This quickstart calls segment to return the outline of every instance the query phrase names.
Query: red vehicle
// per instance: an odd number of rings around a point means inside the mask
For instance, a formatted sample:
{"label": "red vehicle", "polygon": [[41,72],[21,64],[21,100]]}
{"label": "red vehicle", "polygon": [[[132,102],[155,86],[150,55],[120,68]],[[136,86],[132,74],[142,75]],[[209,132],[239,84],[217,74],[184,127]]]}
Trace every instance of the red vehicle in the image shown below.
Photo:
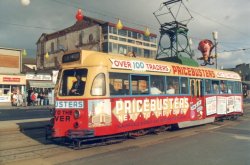
{"label": "red vehicle", "polygon": [[237,73],[233,72],[202,67],[191,67],[174,63],[136,57],[129,57],[118,55],[112,55],[99,52],[89,51],[82,50],[65,54],[62,58],[62,68],[59,73],[58,83],[55,90],[56,104],[53,112],[54,116],[50,130],[52,138],[68,138],[80,143],[95,139],[106,138],[129,134],[139,134],[156,128],[165,129],[173,125],[181,128],[214,122],[216,118],[224,117],[228,118],[237,116],[243,113],[242,103],[241,78]]}

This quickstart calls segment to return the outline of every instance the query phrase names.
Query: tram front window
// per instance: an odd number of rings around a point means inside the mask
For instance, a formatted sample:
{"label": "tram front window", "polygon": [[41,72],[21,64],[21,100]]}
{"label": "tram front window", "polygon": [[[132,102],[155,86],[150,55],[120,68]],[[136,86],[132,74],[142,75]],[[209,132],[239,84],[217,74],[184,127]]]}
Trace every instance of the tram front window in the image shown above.
{"label": "tram front window", "polygon": [[60,90],[59,94],[62,96],[80,96],[84,94],[84,92],[86,81],[87,73],[87,69],[72,69],[70,70],[64,70],[63,75],[62,73],[62,78],[60,86]]}

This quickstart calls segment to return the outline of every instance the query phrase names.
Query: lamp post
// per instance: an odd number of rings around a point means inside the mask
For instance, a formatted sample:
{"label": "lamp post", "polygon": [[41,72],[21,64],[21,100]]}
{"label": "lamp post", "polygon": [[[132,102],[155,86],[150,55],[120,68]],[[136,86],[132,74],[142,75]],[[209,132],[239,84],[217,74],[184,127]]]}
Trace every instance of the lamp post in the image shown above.
{"label": "lamp post", "polygon": [[216,31],[212,32],[212,33],[215,44],[215,58],[216,62],[215,60],[216,66],[216,70],[217,68],[217,59],[218,57],[217,52],[217,48],[218,40],[217,42],[218,37],[218,33],[219,32]]}

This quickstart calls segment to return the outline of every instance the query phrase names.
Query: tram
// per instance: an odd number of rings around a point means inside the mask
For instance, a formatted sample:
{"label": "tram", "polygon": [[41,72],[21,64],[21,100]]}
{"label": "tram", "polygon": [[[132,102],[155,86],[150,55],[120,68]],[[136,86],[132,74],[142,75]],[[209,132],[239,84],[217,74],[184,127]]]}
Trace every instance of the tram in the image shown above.
{"label": "tram", "polygon": [[129,57],[125,56],[85,50],[68,52],[62,56],[62,65],[58,77],[57,84],[55,90],[55,109],[52,109],[53,115],[50,129],[52,138],[67,138],[78,141],[124,134],[159,128],[167,128],[170,126],[177,126],[181,128],[204,124],[213,122],[219,118],[235,118],[243,113],[243,103],[241,78],[237,73],[229,71],[212,69],[204,67],[194,67],[163,61],[138,57]]}

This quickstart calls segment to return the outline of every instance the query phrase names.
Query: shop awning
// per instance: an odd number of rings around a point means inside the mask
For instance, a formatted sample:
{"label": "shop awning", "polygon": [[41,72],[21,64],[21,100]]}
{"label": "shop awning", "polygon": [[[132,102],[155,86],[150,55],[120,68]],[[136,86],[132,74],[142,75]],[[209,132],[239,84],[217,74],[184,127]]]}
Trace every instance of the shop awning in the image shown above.
{"label": "shop awning", "polygon": [[29,86],[35,88],[54,88],[55,86],[56,85],[51,82],[53,81],[29,81]]}

